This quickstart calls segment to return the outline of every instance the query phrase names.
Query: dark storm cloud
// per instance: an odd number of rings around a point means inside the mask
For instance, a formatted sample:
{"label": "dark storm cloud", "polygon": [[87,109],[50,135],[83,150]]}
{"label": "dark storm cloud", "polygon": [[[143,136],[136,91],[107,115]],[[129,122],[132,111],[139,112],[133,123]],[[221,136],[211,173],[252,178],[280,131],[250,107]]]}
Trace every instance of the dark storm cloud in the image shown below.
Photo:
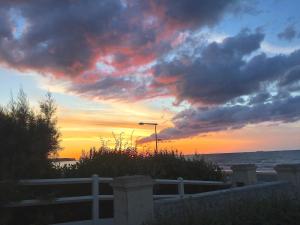
{"label": "dark storm cloud", "polygon": [[[145,0],[103,0],[99,1],[91,0],[62,0],[58,1],[48,0],[39,1],[31,0],[17,0],[13,1],[3,0],[0,4],[1,13],[0,44],[0,59],[3,64],[22,70],[31,70],[39,72],[45,75],[49,73],[59,78],[67,78],[73,83],[69,90],[79,94],[91,97],[125,99],[137,99],[142,97],[149,98],[166,94],[168,90],[162,86],[153,88],[143,79],[128,78],[127,74],[134,73],[137,68],[155,60],[172,48],[171,43],[174,33],[178,31],[217,23],[226,12],[233,11],[233,6],[242,7],[242,1],[226,0],[220,0],[212,2],[205,0],[198,1],[184,0],[169,1],[167,0],[150,2]],[[109,78],[97,70],[97,65],[99,61],[117,71],[112,76],[119,76]],[[12,35],[16,25],[11,23],[12,16],[17,17],[14,22],[23,21],[23,29],[18,30],[18,38]],[[93,76],[85,76],[93,72]],[[104,88],[104,84],[111,88]]]}
{"label": "dark storm cloud", "polygon": [[[177,114],[173,119],[174,127],[161,131],[160,137],[164,139],[181,138],[209,132],[241,128],[248,124],[272,121],[291,122],[299,119],[299,96],[295,94],[300,88],[299,80],[300,50],[284,55],[268,56],[262,52],[260,47],[265,35],[260,31],[252,32],[245,29],[235,36],[226,38],[221,43],[204,43],[201,47],[184,49],[192,54],[181,54],[178,46],[190,38],[185,39],[179,34],[196,32],[199,28],[216,25],[226,13],[251,11],[251,1],[225,0],[156,0],[152,1],[142,0],[32,0],[1,0],[0,5],[0,63],[21,70],[33,70],[45,75],[50,74],[57,78],[66,78],[69,82],[68,91],[90,98],[111,99],[133,101],[161,96],[175,97],[177,102],[186,101],[192,105],[190,109]],[[288,28],[278,37],[291,40],[295,37],[293,27]],[[17,29],[20,24],[15,24],[23,20],[23,29]],[[202,104],[208,108],[199,108]]]}
{"label": "dark storm cloud", "polygon": [[279,84],[281,88],[281,91],[298,92],[300,91],[300,65],[297,66],[291,69],[287,72],[285,76],[280,79]]}
{"label": "dark storm cloud", "polygon": [[[176,115],[173,119],[174,127],[165,129],[158,134],[159,138],[164,140],[184,138],[210,132],[224,131],[225,130],[239,129],[249,124],[255,124],[263,122],[278,122],[287,123],[296,121],[300,119],[300,96],[293,97],[289,95],[284,98],[278,98],[275,95],[273,101],[268,103],[259,103],[252,106],[246,105],[224,106],[219,106],[208,108],[192,108],[184,111]],[[153,140],[153,135],[144,139],[140,140],[141,143]]]}
{"label": "dark storm cloud", "polygon": [[256,13],[257,11],[254,6],[256,1],[250,0],[246,1],[242,0],[217,0],[213,1],[209,0],[154,0],[157,4],[164,7],[164,11],[167,17],[167,18],[186,23],[194,24],[198,26],[213,25],[221,19],[225,12],[240,13]]}
{"label": "dark storm cloud", "polygon": [[12,34],[11,31],[12,33],[12,31],[9,20],[8,21],[7,12],[5,10],[1,9],[0,10],[0,39],[6,38],[10,38]]}
{"label": "dark storm cloud", "polygon": [[297,33],[296,29],[295,29],[294,25],[290,25],[286,27],[282,32],[278,33],[278,38],[289,41],[291,41],[296,37]]}
{"label": "dark storm cloud", "polygon": [[[183,27],[196,19],[196,27],[215,23],[224,13],[228,5],[239,5],[238,1],[219,0],[214,2],[208,1],[184,1],[180,0],[174,1],[156,1],[120,0],[61,0],[57,1],[49,0],[38,1],[32,0],[17,0],[13,1],[3,0],[0,4],[1,11],[6,12],[12,9],[17,10],[26,22],[26,29],[17,40],[9,35],[12,29],[4,21],[10,20],[10,15],[1,13],[0,44],[0,58],[2,62],[14,68],[35,70],[44,73],[52,73],[58,76],[71,76],[80,74],[94,66],[98,56],[110,54],[122,54],[129,58],[134,58],[133,53],[125,54],[131,51],[135,51],[135,55],[146,58],[140,62],[154,60],[154,54],[160,54],[163,49],[160,44],[155,43],[159,32],[177,29],[173,24],[179,24]],[[157,18],[157,24],[153,25],[149,18]],[[158,9],[165,9],[169,13],[157,13]],[[133,62],[129,61],[122,66],[124,67]]]}
{"label": "dark storm cloud", "polygon": [[83,83],[78,83],[74,85],[68,90],[79,95],[85,96],[90,98],[103,99],[119,99],[130,102],[134,101],[143,100],[155,97],[167,95],[165,88],[163,87],[152,90],[149,86],[150,81],[148,80],[152,78],[146,77],[142,77],[137,79],[135,76],[131,76],[113,77],[105,77],[100,79],[95,82],[87,84]]}
{"label": "dark storm cloud", "polygon": [[211,25],[220,19],[226,9],[238,1],[234,0],[218,0],[214,1],[208,0],[156,0],[157,3],[164,6],[167,17],[183,22],[191,22],[196,23],[202,25]]}
{"label": "dark storm cloud", "polygon": [[[211,104],[223,104],[240,96],[250,94],[259,91],[268,82],[274,82],[278,79],[284,77],[288,80],[292,79],[287,74],[291,69],[300,64],[300,51],[296,51],[289,55],[281,55],[269,57],[262,53],[255,56],[249,59],[246,58],[260,48],[260,44],[265,36],[259,32],[253,33],[245,30],[235,36],[227,38],[221,43],[214,42],[197,52],[195,57],[188,58],[178,58],[170,62],[162,62],[156,66],[155,77],[159,79],[172,77],[176,79],[176,96],[178,101],[187,100],[192,103]],[[297,75],[293,75],[293,79],[297,79]]]}
{"label": "dark storm cloud", "polygon": [[121,95],[125,99],[129,100],[133,100],[134,97],[138,98],[142,98],[147,90],[144,85],[144,82],[137,82],[134,78],[124,77],[105,77],[95,82],[88,84],[75,84],[70,90],[80,95],[86,95],[92,97],[92,96],[107,99],[119,99]]}
{"label": "dark storm cloud", "polygon": [[[297,50],[287,55],[280,55],[269,57],[264,54],[258,52],[260,44],[263,39],[264,35],[259,32],[253,33],[245,30],[233,37],[227,38],[221,43],[212,43],[199,50],[202,52],[194,54],[194,57],[177,57],[172,61],[159,63],[155,71],[155,75],[157,80],[176,77],[176,88],[175,95],[179,101],[188,100],[192,105],[189,109],[179,113],[173,117],[173,122],[174,126],[163,130],[159,134],[159,138],[164,140],[190,137],[196,135],[233,129],[239,129],[251,124],[266,122],[277,122],[286,123],[300,120],[300,50]],[[153,135],[140,140],[141,143],[153,140]],[[206,104],[206,107],[198,107],[196,106]]]}
{"label": "dark storm cloud", "polygon": [[251,97],[249,101],[249,105],[255,105],[253,104],[263,103],[267,101],[271,96],[271,94],[267,92],[263,92],[259,93]]}
{"label": "dark storm cloud", "polygon": [[[108,38],[104,38],[100,41],[105,43],[111,40],[113,35],[107,32],[107,28],[113,29],[119,14],[122,9],[120,2],[116,0],[111,0],[95,1],[91,0],[83,1],[54,1],[47,0],[43,1],[19,1],[15,5],[11,3],[4,6],[8,10],[12,8],[19,10],[26,21],[27,26],[26,30],[19,40],[11,39],[5,41],[9,44],[0,49],[0,55],[9,55],[9,57],[5,57],[6,63],[14,67],[23,67],[44,72],[53,71],[57,71],[72,75],[80,72],[91,65],[95,53],[93,48],[88,44],[92,39],[98,35],[103,35],[107,33]],[[13,52],[18,53],[19,57],[14,57]]]}
{"label": "dark storm cloud", "polygon": [[280,85],[283,86],[289,85],[294,83],[300,81],[300,65],[299,65],[297,66],[296,66],[292,68],[288,71],[287,72],[282,78],[280,81]]}

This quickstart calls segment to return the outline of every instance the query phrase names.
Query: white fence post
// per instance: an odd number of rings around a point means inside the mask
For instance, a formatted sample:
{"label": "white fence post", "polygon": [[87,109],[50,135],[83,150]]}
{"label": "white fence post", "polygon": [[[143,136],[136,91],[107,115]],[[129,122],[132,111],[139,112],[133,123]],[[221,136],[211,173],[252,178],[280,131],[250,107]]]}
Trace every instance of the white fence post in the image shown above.
{"label": "white fence post", "polygon": [[178,182],[179,180],[178,187],[178,192],[181,198],[183,198],[185,193],[184,188],[184,181],[182,177],[177,178]]}
{"label": "white fence post", "polygon": [[99,219],[99,197],[98,199],[99,191],[99,178],[96,174],[92,176],[92,194],[93,198],[92,203],[92,217],[93,225],[96,225]]}
{"label": "white fence post", "polygon": [[277,173],[278,179],[281,180],[288,181],[297,186],[300,186],[300,164],[282,164],[275,166],[275,168],[274,168]]}
{"label": "white fence post", "polygon": [[153,220],[153,187],[154,181],[150,177],[146,176],[129,176],[119,177],[115,178],[111,184],[113,188],[114,196],[114,225],[141,225],[148,221]]}
{"label": "white fence post", "polygon": [[239,186],[256,184],[257,183],[256,168],[255,164],[235,164],[237,165],[232,165],[231,168],[233,172],[232,177],[232,182],[234,186]]}

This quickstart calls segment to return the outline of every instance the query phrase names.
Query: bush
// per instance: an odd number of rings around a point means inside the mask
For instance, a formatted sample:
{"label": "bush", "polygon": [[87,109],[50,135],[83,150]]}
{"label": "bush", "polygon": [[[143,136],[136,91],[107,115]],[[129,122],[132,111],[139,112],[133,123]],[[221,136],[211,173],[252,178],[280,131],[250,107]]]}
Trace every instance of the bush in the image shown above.
{"label": "bush", "polygon": [[181,176],[185,179],[219,180],[220,180],[224,177],[220,168],[211,162],[206,162],[202,157],[196,157],[192,159],[187,159],[182,155],[173,151],[163,151],[151,153],[139,153],[133,148],[122,150],[114,150],[102,147],[97,150],[93,147],[88,154],[84,154],[80,159],[79,162],[72,166],[63,168],[63,174],[68,177],[84,177],[91,176],[93,173],[103,177],[114,177],[128,175],[148,175],[154,178],[161,178],[176,179]]}

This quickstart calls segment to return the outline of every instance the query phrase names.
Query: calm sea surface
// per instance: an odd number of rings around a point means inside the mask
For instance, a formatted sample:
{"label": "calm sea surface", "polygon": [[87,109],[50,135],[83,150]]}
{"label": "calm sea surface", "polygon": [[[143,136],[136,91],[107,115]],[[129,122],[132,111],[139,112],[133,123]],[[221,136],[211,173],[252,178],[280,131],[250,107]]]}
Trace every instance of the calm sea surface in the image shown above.
{"label": "calm sea surface", "polygon": [[252,163],[257,165],[257,171],[273,171],[273,167],[278,164],[300,163],[300,150],[286,150],[284,151],[260,151],[256,152],[236,153],[211,154],[203,155],[205,159],[216,163],[225,170],[229,170],[231,165],[235,164],[244,163]]}

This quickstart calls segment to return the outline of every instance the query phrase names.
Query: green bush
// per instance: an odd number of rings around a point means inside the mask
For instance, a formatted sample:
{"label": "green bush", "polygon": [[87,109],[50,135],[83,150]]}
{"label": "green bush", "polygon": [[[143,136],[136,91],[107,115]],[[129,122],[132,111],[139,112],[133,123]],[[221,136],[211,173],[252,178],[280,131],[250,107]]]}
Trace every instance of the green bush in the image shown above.
{"label": "green bush", "polygon": [[162,151],[151,153],[140,153],[131,148],[123,150],[114,150],[102,147],[97,150],[93,148],[89,153],[84,155],[80,158],[79,162],[72,166],[62,168],[63,176],[72,177],[88,177],[94,174],[104,177],[114,177],[128,175],[148,175],[154,178],[161,178],[176,179],[181,176],[185,179],[220,180],[224,177],[220,168],[214,164],[206,161],[200,157],[195,157],[192,159],[187,159],[182,155],[173,151]]}

